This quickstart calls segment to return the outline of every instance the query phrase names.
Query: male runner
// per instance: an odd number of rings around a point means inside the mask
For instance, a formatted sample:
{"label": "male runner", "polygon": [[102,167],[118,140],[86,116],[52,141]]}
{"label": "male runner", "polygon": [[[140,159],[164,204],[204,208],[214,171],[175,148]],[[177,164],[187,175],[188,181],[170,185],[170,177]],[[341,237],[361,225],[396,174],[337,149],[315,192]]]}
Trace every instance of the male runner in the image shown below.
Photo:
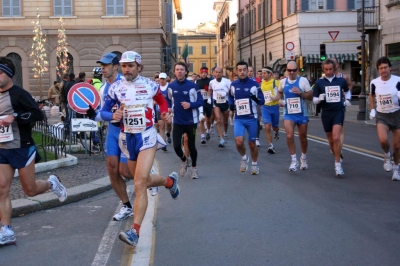
{"label": "male runner", "polygon": [[[391,74],[391,61],[386,57],[382,57],[377,60],[376,66],[380,75],[378,78],[372,80],[370,86],[370,119],[376,118],[377,133],[382,150],[383,149],[385,158],[383,167],[386,172],[393,170],[392,180],[396,181],[400,181],[400,169],[399,165],[400,155],[400,108],[399,104],[400,94],[400,77]],[[394,166],[392,164],[390,147],[388,135],[389,131],[392,131],[393,137],[392,141]]]}
{"label": "male runner", "polygon": [[244,143],[244,136],[247,130],[248,134],[248,143],[252,160],[251,174],[255,175],[259,174],[259,168],[257,164],[258,154],[258,149],[255,143],[258,129],[258,121],[256,105],[264,105],[264,98],[257,82],[250,79],[247,74],[248,65],[245,61],[241,61],[236,64],[236,71],[239,77],[239,79],[231,83],[229,97],[233,97],[236,107],[234,126],[234,133],[237,151],[238,151],[242,158],[239,171],[244,172],[249,168],[247,164],[249,160],[246,154],[246,149]]}
{"label": "male runner", "polygon": [[317,80],[313,88],[313,102],[316,104],[320,103],[322,111],[321,115],[321,119],[330,147],[335,157],[335,172],[336,176],[343,176],[344,174],[340,157],[341,155],[342,144],[340,140],[340,134],[344,121],[345,110],[344,99],[344,92],[350,91],[345,79],[337,76],[334,74],[337,66],[335,62],[329,59],[327,59],[322,62],[322,69],[325,75]]}
{"label": "male runner", "polygon": [[138,242],[140,234],[140,228],[148,206],[147,188],[158,186],[164,186],[169,189],[173,199],[176,199],[180,193],[180,189],[178,183],[178,175],[174,172],[167,177],[163,177],[155,174],[150,174],[158,144],[163,142],[162,138],[158,135],[154,125],[153,117],[154,113],[153,104],[153,99],[160,106],[161,116],[165,121],[169,120],[168,108],[167,103],[161,93],[157,84],[149,79],[139,75],[142,66],[141,57],[139,54],[133,51],[127,51],[122,54],[120,61],[125,80],[122,79],[113,83],[110,87],[101,114],[104,119],[109,119],[109,112],[104,110],[110,110],[115,104],[119,104],[119,108],[112,114],[112,120],[122,121],[122,131],[120,135],[120,142],[124,132],[126,135],[126,149],[129,156],[128,165],[130,171],[134,177],[135,194],[136,194],[134,205],[135,213],[132,228],[119,234],[120,239],[130,245],[136,246]]}
{"label": "male runner", "polygon": [[219,145],[220,148],[224,148],[226,143],[224,139],[227,139],[227,135],[228,121],[229,112],[228,95],[231,83],[230,80],[222,77],[223,71],[221,67],[216,67],[214,71],[215,75],[215,79],[210,82],[210,89],[208,92],[208,99],[207,101],[210,105],[212,102],[211,98],[214,99],[213,106],[213,110],[214,116],[217,122],[217,131],[220,138]]}
{"label": "male runner", "polygon": [[[199,88],[202,95],[204,101],[203,106],[203,112],[205,116],[205,118],[203,119],[199,119],[199,125],[201,137],[201,144],[206,144],[206,140],[208,141],[210,138],[211,118],[213,111],[213,106],[207,102],[209,86],[211,79],[207,77],[208,75],[208,68],[203,66],[200,70],[200,77],[196,82],[196,83]],[[207,128],[205,128],[204,121],[205,120]]]}
{"label": "male runner", "polygon": [[289,171],[297,171],[298,163],[294,138],[294,127],[297,125],[302,154],[300,160],[300,169],[305,171],[308,167],[306,155],[308,144],[307,138],[308,116],[305,99],[312,100],[312,91],[309,83],[306,78],[298,76],[298,67],[295,61],[290,61],[287,66],[288,77],[280,81],[279,90],[279,98],[282,99],[281,104],[285,107],[283,120],[286,133],[287,143],[291,157],[291,162],[289,167]]}
{"label": "male runner", "polygon": [[43,114],[29,92],[18,86],[14,85],[12,79],[15,73],[15,66],[11,59],[4,57],[0,57],[0,218],[2,226],[0,230],[0,245],[10,244],[15,243],[16,239],[14,232],[11,226],[12,205],[9,195],[10,189],[16,168],[18,169],[21,185],[25,194],[31,197],[44,193],[50,189],[54,192],[61,202],[67,200],[67,191],[56,175],[50,175],[47,180],[35,180],[35,162],[39,162],[40,158],[33,139],[31,129],[31,123],[43,120]]}
{"label": "male runner", "polygon": [[197,125],[199,121],[199,114],[198,110],[203,104],[203,99],[200,90],[196,84],[187,80],[188,70],[186,64],[183,62],[177,62],[174,66],[174,73],[176,77],[175,81],[169,85],[168,97],[173,103],[173,143],[175,152],[182,162],[180,172],[180,176],[183,177],[186,175],[188,166],[188,161],[182,150],[182,138],[185,133],[187,134],[188,142],[188,147],[190,152],[190,156],[192,160],[191,174],[191,178],[195,179],[199,178],[197,166],[197,152],[195,144],[195,140]]}
{"label": "male runner", "polygon": [[126,183],[122,177],[133,179],[133,177],[129,170],[126,156],[121,151],[118,140],[121,131],[120,126],[120,121],[112,120],[112,116],[114,111],[120,107],[117,105],[107,109],[103,108],[111,84],[125,78],[122,75],[118,73],[119,64],[119,60],[118,56],[112,53],[107,53],[96,63],[100,64],[102,76],[107,80],[100,88],[99,94],[100,94],[102,112],[95,113],[90,106],[87,112],[88,117],[93,119],[96,121],[109,121],[105,144],[105,149],[107,165],[107,170],[109,174],[111,184],[115,192],[121,201],[123,205],[118,213],[113,216],[113,220],[118,221],[123,220],[129,217],[133,217],[133,209],[126,190]]}
{"label": "male runner", "polygon": [[[259,121],[257,133],[256,142],[256,146],[258,147],[262,146],[260,144],[259,138],[260,136],[260,132],[262,128],[260,124],[261,122],[262,110],[262,106],[258,105],[256,106],[257,110],[257,116]],[[254,69],[252,66],[248,66],[248,70],[247,74],[248,78],[255,81],[260,85],[261,79],[256,79],[258,78],[254,77]]]}
{"label": "male runner", "polygon": [[274,137],[276,141],[279,140],[279,116],[280,116],[278,95],[278,87],[280,83],[279,80],[273,79],[273,73],[272,68],[268,67],[262,68],[262,76],[263,80],[261,84],[261,89],[264,95],[265,103],[262,107],[262,118],[265,125],[265,131],[266,137],[268,144],[268,153],[275,154],[274,147],[272,141],[272,130],[275,132]]}

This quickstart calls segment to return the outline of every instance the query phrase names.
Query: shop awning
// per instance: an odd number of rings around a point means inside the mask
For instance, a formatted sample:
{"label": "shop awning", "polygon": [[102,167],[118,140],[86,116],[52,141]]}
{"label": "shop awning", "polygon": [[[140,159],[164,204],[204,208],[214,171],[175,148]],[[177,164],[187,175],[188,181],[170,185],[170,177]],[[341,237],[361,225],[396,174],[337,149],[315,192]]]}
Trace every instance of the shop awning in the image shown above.
{"label": "shop awning", "polygon": [[[335,58],[337,59],[339,63],[344,63],[344,61],[357,61],[357,54],[327,54],[327,58]],[[306,63],[321,63],[320,56],[319,54],[310,54],[306,56]]]}

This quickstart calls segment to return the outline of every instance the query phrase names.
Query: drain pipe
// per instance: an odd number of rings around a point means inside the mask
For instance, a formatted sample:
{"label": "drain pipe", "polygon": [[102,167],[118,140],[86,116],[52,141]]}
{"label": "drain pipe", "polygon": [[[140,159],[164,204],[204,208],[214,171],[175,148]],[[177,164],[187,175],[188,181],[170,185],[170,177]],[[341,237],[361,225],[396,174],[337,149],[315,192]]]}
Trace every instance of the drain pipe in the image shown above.
{"label": "drain pipe", "polygon": [[285,48],[286,50],[285,45],[285,36],[283,18],[283,0],[281,0],[281,26],[282,40],[283,40],[282,44],[283,50],[282,48],[283,53],[282,58],[285,58]]}
{"label": "drain pipe", "polygon": [[138,1],[140,0],[136,0],[136,28],[139,29],[139,5]]}

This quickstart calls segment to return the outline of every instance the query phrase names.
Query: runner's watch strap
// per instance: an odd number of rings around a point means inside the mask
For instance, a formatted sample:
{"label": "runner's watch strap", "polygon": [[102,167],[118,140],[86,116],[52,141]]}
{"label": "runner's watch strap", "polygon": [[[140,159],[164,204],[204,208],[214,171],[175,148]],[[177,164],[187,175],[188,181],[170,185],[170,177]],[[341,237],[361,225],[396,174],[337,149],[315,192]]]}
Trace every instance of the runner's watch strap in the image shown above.
{"label": "runner's watch strap", "polygon": [[12,116],[13,114],[14,118],[17,118],[18,117],[18,113],[13,113]]}

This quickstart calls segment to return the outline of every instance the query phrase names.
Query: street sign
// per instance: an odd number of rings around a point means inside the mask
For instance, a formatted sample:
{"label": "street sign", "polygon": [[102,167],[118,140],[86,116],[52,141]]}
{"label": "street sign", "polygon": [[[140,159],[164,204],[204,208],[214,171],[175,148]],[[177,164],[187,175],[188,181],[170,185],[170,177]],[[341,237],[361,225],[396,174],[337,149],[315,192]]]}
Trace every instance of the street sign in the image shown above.
{"label": "street sign", "polygon": [[293,47],[295,47],[293,42],[287,42],[286,45],[286,50],[291,51],[295,48]]}
{"label": "street sign", "polygon": [[295,60],[295,52],[293,51],[286,51],[286,60]]}
{"label": "street sign", "polygon": [[95,110],[97,108],[100,102],[100,97],[95,87],[88,83],[78,83],[72,86],[68,94],[67,98],[69,104],[74,111],[81,114],[85,114],[90,104]]}
{"label": "street sign", "polygon": [[75,119],[71,119],[71,127],[73,132],[86,131],[96,131],[98,130],[98,126],[97,122],[86,118],[73,118]]}
{"label": "street sign", "polygon": [[329,34],[332,40],[335,41],[339,33],[339,31],[328,31]]}

